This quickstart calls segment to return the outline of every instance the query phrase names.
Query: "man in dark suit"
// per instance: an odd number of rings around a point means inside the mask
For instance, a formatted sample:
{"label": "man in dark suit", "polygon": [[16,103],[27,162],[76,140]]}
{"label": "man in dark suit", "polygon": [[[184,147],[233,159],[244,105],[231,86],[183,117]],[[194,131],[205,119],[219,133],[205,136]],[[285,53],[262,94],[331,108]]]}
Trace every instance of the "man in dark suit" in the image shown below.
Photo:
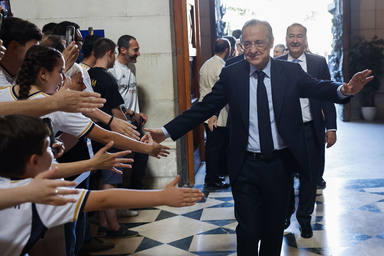
{"label": "man in dark suit", "polygon": [[235,214],[238,224],[236,229],[238,255],[255,255],[276,256],[280,255],[282,241],[284,216],[286,211],[288,195],[290,162],[295,160],[306,169],[308,165],[305,145],[304,126],[301,118],[299,97],[309,97],[338,102],[347,95],[356,94],[371,79],[369,70],[357,73],[348,84],[341,85],[328,81],[319,81],[312,78],[303,71],[299,65],[271,59],[269,54],[273,44],[273,38],[272,29],[268,22],[256,20],[249,20],[242,28],[242,43],[244,47],[246,59],[223,68],[219,79],[209,94],[204,99],[160,129],[147,129],[155,141],[161,141],[169,136],[175,140],[179,138],[228,104],[230,120],[229,131],[229,148],[228,157],[229,173],[235,205]]}
{"label": "man in dark suit", "polygon": [[[311,215],[314,209],[316,194],[316,187],[320,182],[324,168],[324,160],[325,150],[324,143],[327,143],[327,147],[331,147],[336,141],[336,110],[333,103],[304,98],[300,99],[301,111],[303,120],[309,164],[309,173],[305,173],[301,172],[300,179],[299,203],[296,215],[301,228],[301,236],[305,238],[310,238],[313,234],[310,223],[311,219]],[[302,24],[294,23],[287,28],[286,39],[286,43],[289,53],[278,58],[279,59],[297,63],[313,78],[325,80],[330,80],[330,75],[327,63],[324,57],[304,52],[307,45],[307,30]],[[291,214],[295,211],[295,204],[293,183],[293,174],[291,180],[291,193],[290,204],[288,208],[288,215],[285,226],[289,226]]]}

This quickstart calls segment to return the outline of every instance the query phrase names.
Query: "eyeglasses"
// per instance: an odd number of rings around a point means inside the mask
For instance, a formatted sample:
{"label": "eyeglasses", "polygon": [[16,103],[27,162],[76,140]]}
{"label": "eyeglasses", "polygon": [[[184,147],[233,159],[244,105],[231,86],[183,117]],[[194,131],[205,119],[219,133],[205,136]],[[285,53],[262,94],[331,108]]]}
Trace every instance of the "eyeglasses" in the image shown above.
{"label": "eyeglasses", "polygon": [[265,48],[267,44],[267,42],[262,40],[257,40],[253,42],[249,41],[246,41],[241,43],[243,47],[243,48],[247,50],[253,48],[251,47],[256,47],[258,49],[265,49]]}

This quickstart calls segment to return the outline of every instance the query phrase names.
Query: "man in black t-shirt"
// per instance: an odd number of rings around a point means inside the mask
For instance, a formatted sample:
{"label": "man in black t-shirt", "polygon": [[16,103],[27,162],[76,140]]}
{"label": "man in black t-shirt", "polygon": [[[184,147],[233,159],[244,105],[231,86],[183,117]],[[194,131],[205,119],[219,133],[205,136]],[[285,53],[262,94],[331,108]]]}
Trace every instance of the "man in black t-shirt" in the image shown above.
{"label": "man in black t-shirt", "polygon": [[[119,92],[117,83],[115,78],[106,70],[113,67],[115,60],[115,51],[116,45],[112,40],[105,38],[101,38],[95,41],[93,50],[96,59],[96,63],[94,67],[88,70],[94,91],[100,93],[102,97],[106,99],[106,102],[101,110],[111,115],[111,119],[108,124],[98,123],[103,128],[110,130],[109,126],[113,119],[115,117],[126,120],[124,113],[120,110],[120,105],[124,104],[124,101]],[[105,231],[108,236],[117,237],[135,236],[139,233],[131,231],[124,226],[119,224],[115,209],[109,209],[104,211],[100,212],[100,230]],[[100,188],[105,189],[115,188],[122,183],[122,175],[121,175],[109,170],[100,170],[102,187]],[[94,153],[104,145],[99,144],[99,143],[93,142]]]}

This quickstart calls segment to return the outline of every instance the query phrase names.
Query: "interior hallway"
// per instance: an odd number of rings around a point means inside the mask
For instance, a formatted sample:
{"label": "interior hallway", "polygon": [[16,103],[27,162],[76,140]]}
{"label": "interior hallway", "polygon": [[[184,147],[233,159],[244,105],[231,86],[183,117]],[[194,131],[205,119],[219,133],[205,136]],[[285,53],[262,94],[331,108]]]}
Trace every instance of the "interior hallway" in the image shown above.
{"label": "interior hallway", "polygon": [[[304,239],[300,237],[299,227],[294,215],[291,220],[291,226],[287,229],[284,237],[282,255],[287,256],[309,256],[322,255],[345,256],[373,256],[384,255],[384,124],[358,123],[349,123],[339,122],[338,133],[338,141],[334,147],[326,151],[326,174],[327,188],[317,196],[317,204],[312,218],[313,222],[314,236],[310,239]],[[236,240],[235,231],[236,223],[233,212],[233,200],[230,190],[213,192],[205,191],[206,197],[203,201],[192,207],[177,209],[169,207],[160,207],[148,209],[141,209],[139,216],[120,220],[139,232],[140,236],[132,238],[112,239],[116,244],[114,249],[92,255],[149,255],[153,256],[172,255],[182,256],[186,255],[213,256],[236,255]],[[196,187],[203,189],[204,165],[196,175]]]}

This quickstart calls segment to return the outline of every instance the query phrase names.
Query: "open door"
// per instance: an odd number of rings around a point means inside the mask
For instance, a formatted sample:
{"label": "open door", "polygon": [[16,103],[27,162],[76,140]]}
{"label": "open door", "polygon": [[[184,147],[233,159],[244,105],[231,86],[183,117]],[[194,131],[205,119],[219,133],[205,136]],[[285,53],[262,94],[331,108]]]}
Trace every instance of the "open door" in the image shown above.
{"label": "open door", "polygon": [[[191,105],[198,101],[199,97],[199,71],[201,64],[200,31],[199,14],[199,4],[198,0],[175,0],[173,3],[176,51],[176,66],[177,78],[178,100],[179,114],[191,107]],[[194,153],[198,151],[197,155],[204,156],[204,134],[203,126],[201,125],[187,134],[181,142],[182,158],[185,163],[182,167],[187,168],[181,173],[182,177],[182,182],[185,184],[194,185],[194,181],[195,169],[200,165],[200,158],[197,158],[197,162],[194,161]]]}

